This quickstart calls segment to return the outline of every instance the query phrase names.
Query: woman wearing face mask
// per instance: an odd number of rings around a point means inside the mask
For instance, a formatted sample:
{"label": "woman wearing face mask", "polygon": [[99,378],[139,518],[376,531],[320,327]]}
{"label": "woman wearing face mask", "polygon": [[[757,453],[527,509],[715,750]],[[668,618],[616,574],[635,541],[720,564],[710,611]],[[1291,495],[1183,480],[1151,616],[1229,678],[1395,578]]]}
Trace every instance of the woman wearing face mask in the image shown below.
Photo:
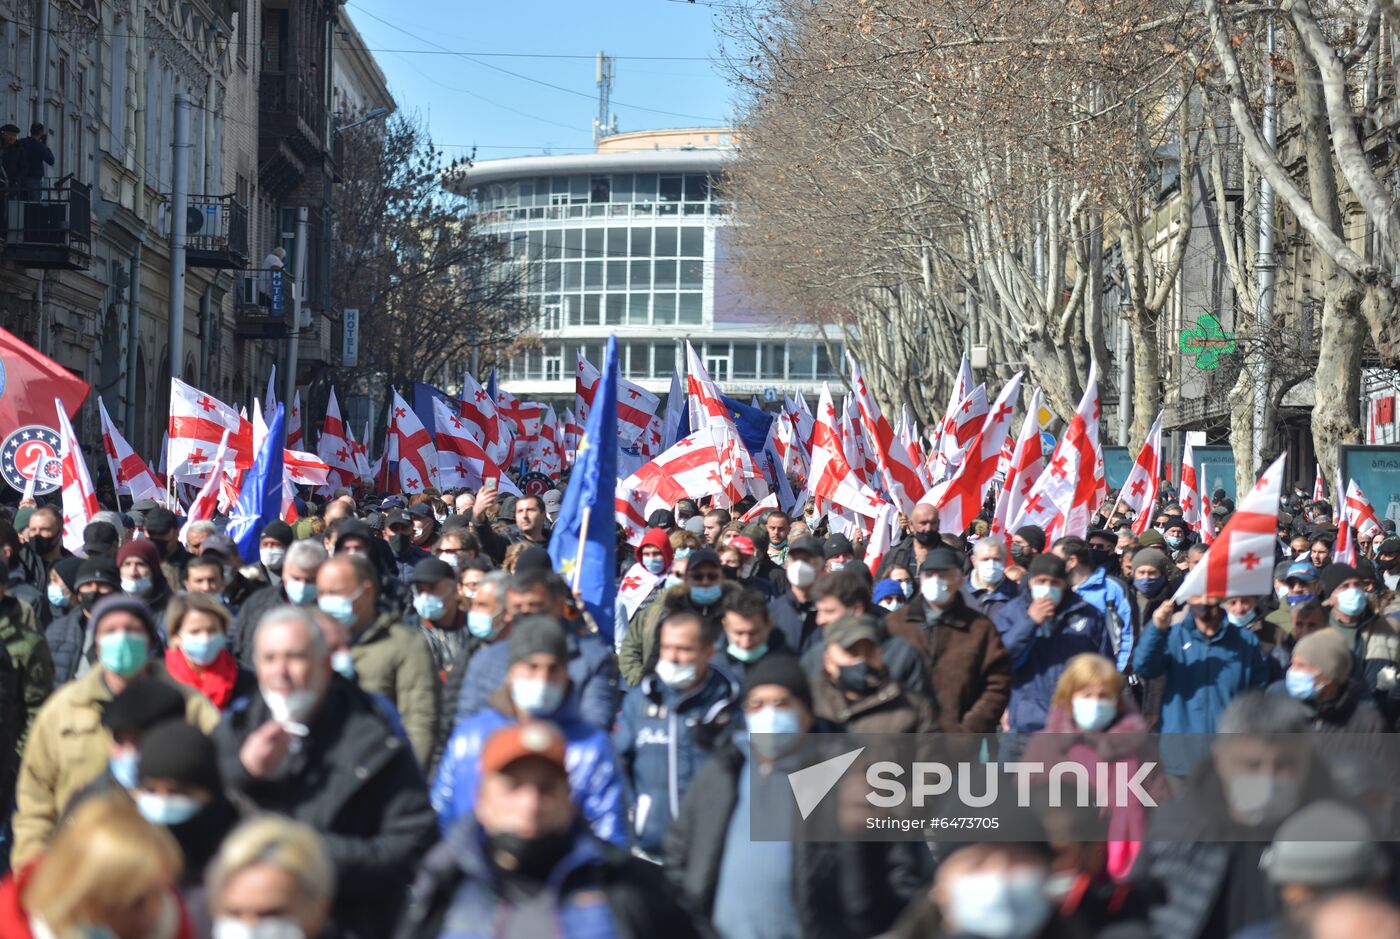
{"label": "woman wearing face mask", "polygon": [[158,632],[163,634],[166,608],[173,593],[165,578],[157,549],[148,538],[129,542],[121,547],[117,554],[117,562],[123,593],[143,600],[156,619]]}
{"label": "woman wearing face mask", "polygon": [[164,827],[176,839],[184,859],[184,872],[177,884],[196,927],[197,935],[210,935],[204,894],[203,873],[225,837],[246,817],[256,813],[258,808],[239,795],[237,803],[231,800],[222,782],[215,745],[206,735],[184,721],[176,720],[156,725],[142,737],[139,752],[139,782],[131,794],[138,811],[150,823]]}
{"label": "woman wearing face mask", "polygon": [[[1056,686],[1045,728],[1032,737],[1023,760],[1050,765],[1070,760],[1085,767],[1091,780],[1107,779],[1109,787],[1100,815],[1106,820],[1108,845],[1107,872],[1115,881],[1126,878],[1138,854],[1147,824],[1147,810],[1137,803],[1118,805],[1112,796],[1122,780],[1132,779],[1144,762],[1154,762],[1156,747],[1146,724],[1126,690],[1126,680],[1109,658],[1087,653],[1071,659]],[[1160,768],[1155,770],[1139,783],[1159,805],[1170,798],[1170,789]],[[1107,767],[1107,776],[1099,776],[1101,766]]]}
{"label": "woman wearing face mask", "polygon": [[34,864],[19,869],[0,884],[0,934],[7,939],[69,939],[75,937],[98,939],[194,939],[195,934],[175,887],[183,869],[180,847],[166,830],[143,819],[127,795],[116,793],[88,798],[73,814]]}
{"label": "woman wearing face mask", "polygon": [[174,680],[200,692],[222,711],[238,700],[256,692],[256,679],[252,673],[238,664],[227,645],[231,618],[226,608],[210,596],[194,593],[183,593],[173,598],[168,608],[167,623],[169,642],[165,655],[166,668]]}
{"label": "woman wearing face mask", "polygon": [[329,936],[330,924],[328,918],[336,886],[334,868],[321,837],[309,826],[276,816],[262,816],[240,826],[224,841],[207,874],[209,909],[213,917],[212,939],[321,939]]}
{"label": "woman wearing face mask", "polygon": [[[906,604],[912,592],[912,580],[897,581],[893,579],[884,579],[875,584],[872,598],[875,604],[889,612],[894,612]],[[911,589],[906,594],[906,587]]]}

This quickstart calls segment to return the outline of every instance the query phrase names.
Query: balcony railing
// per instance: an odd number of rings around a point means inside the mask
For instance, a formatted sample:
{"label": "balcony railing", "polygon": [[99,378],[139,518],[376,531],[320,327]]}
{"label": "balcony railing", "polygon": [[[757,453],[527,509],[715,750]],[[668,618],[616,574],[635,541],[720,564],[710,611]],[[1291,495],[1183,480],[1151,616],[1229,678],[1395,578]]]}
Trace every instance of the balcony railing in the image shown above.
{"label": "balcony railing", "polygon": [[63,177],[52,185],[32,187],[18,186],[0,191],[4,206],[3,217],[5,222],[3,259],[28,268],[77,270],[88,268],[91,257],[91,186],[75,182],[71,177]]}
{"label": "balcony railing", "polygon": [[256,269],[242,271],[237,275],[235,299],[235,331],[239,336],[247,338],[277,338],[286,336],[294,313],[294,285],[290,273],[283,270]]}
{"label": "balcony railing", "polygon": [[231,195],[195,195],[188,198],[186,247],[187,265],[234,270],[246,267],[248,260],[248,210]]}

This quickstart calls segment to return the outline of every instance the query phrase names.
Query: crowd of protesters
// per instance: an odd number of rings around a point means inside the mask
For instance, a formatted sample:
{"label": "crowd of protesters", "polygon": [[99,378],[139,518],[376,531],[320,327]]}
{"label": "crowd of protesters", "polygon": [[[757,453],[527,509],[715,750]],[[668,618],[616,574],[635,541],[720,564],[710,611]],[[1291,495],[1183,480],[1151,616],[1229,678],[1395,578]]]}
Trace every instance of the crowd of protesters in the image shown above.
{"label": "crowd of protesters", "polygon": [[[1334,511],[1295,486],[1278,516],[1272,595],[1173,597],[1205,552],[1166,491],[1141,535],[1110,500],[1085,536],[1053,539],[1031,526],[994,539],[981,519],[965,532],[940,532],[931,506],[916,505],[877,564],[864,543],[832,531],[810,502],[799,515],[682,503],[654,511],[635,551],[619,538],[618,584],[637,566],[655,586],[618,598],[614,636],[604,637],[546,552],[560,493],[510,498],[493,490],[358,499],[343,490],[261,530],[256,562],[247,564],[219,521],[188,524],[152,501],[98,514],[77,557],[62,548],[60,510],[29,504],[0,520],[0,802],[8,808],[0,914],[3,939],[362,939],[475,936],[770,939],[947,936],[1010,939],[1111,936],[1168,939],[1400,938],[1393,790],[1384,742],[1400,720],[1400,543],[1390,523],[1347,564],[1333,559]],[[806,739],[843,734],[982,735],[985,759],[1077,763],[1112,774],[1161,758],[1147,782],[1159,810],[1036,815],[1025,839],[829,840],[755,837],[754,820],[788,826],[756,779],[801,768]],[[1213,501],[1219,529],[1234,509],[1222,491]]]}

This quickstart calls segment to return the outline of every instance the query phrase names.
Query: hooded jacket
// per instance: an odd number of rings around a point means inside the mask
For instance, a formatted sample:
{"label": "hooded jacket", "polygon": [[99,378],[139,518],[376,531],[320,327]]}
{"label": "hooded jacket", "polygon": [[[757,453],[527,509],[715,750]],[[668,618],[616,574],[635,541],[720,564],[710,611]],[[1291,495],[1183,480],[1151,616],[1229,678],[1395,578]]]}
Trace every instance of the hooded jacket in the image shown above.
{"label": "hooded jacket", "polygon": [[626,694],[613,738],[614,749],[635,810],[633,827],[639,847],[651,854],[659,854],[667,828],[678,812],[683,795],[696,771],[713,752],[719,738],[733,720],[742,690],[740,682],[712,664],[703,681],[693,688],[678,692],[654,675],[648,675]]}
{"label": "hooded jacket", "polygon": [[657,627],[662,618],[675,612],[686,611],[694,612],[718,628],[722,628],[722,613],[727,603],[742,587],[733,581],[723,580],[721,584],[721,597],[714,603],[702,607],[691,599],[688,585],[681,584],[666,590],[659,602],[655,602],[637,615],[629,625],[618,654],[619,665],[623,679],[631,686],[639,684],[644,675],[651,671],[659,655],[657,640]]}
{"label": "hooded jacket", "polygon": [[1008,718],[1011,732],[1030,733],[1044,728],[1055,687],[1068,662],[1078,654],[1095,653],[1112,658],[1111,642],[1102,614],[1071,590],[1066,589],[1059,605],[1044,624],[1038,624],[1028,615],[1032,599],[1029,590],[1002,606],[994,616],[994,621],[1013,663],[1013,678]]}
{"label": "hooded jacket", "polygon": [[[626,847],[628,840],[623,782],[607,734],[579,717],[576,700],[570,690],[557,712],[536,716],[556,724],[565,737],[570,783],[574,800],[598,837]],[[479,764],[482,748],[495,731],[520,721],[505,685],[490,696],[488,707],[457,725],[444,750],[429,794],[442,831],[449,831],[458,820],[472,815],[479,782]]]}

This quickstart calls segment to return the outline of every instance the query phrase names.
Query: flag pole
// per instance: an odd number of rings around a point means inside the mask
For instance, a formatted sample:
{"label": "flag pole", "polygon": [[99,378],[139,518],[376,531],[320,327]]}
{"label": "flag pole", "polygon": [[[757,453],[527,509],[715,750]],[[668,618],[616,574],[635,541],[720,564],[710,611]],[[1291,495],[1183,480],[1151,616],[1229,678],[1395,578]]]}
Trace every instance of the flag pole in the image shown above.
{"label": "flag pole", "polygon": [[[572,591],[578,591],[587,540],[586,536],[579,538],[571,586]],[[586,505],[582,510],[582,518],[579,532],[585,535],[589,530],[591,507]]]}

